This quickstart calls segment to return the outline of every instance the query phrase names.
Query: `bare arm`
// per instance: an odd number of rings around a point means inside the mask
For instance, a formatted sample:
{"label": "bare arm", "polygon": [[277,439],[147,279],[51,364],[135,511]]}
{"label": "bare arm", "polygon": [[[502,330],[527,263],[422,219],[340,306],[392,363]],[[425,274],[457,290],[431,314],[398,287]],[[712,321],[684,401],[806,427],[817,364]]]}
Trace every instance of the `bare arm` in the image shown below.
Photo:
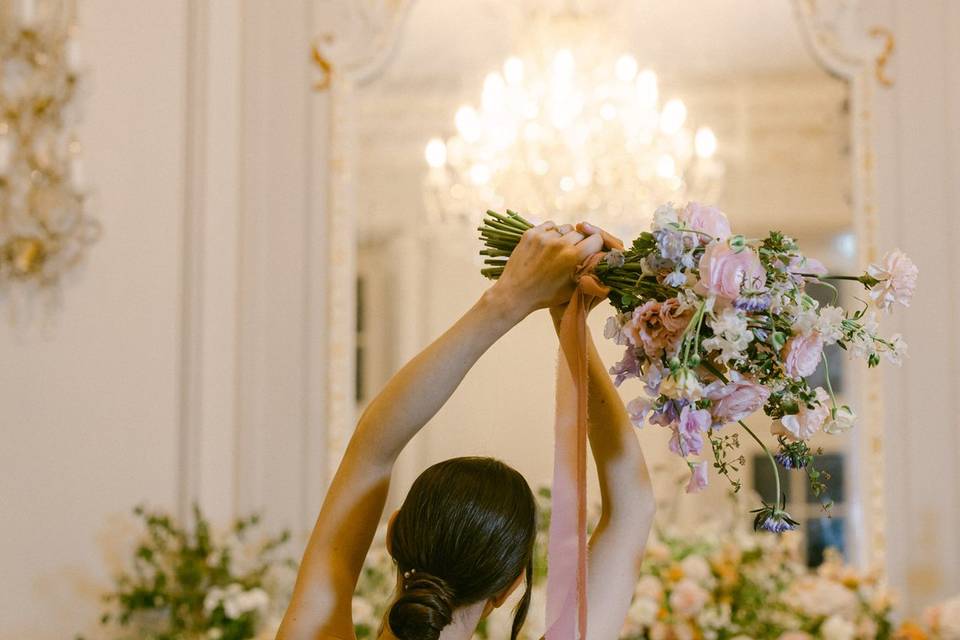
{"label": "bare arm", "polygon": [[[618,392],[614,386],[588,331],[588,357],[589,379],[588,404],[588,437],[598,473],[602,504],[601,517],[589,541],[588,576],[588,604],[589,608],[587,638],[591,640],[618,639],[629,608],[639,574],[642,557],[653,521],[655,501],[648,469],[634,429]],[[561,308],[551,310],[557,332],[562,312]]]}
{"label": "bare arm", "polygon": [[[598,474],[602,503],[601,518],[589,542],[588,591],[589,612],[587,637],[591,640],[601,640],[618,638],[632,599],[646,542],[652,525],[655,508],[655,501],[649,474],[636,434],[622,401],[588,331],[588,435]],[[564,307],[554,307],[551,311],[557,332]]]}
{"label": "bare arm", "polygon": [[527,232],[511,258],[503,275],[459,321],[399,371],[372,402],[361,417],[329,489],[302,560],[293,597],[278,634],[278,639],[353,638],[351,603],[356,583],[385,505],[391,472],[402,449],[445,403],[473,365],[490,346],[529,312],[570,299],[574,267],[587,255],[597,252],[603,244],[599,236],[586,239],[580,234],[561,236],[550,222]]}

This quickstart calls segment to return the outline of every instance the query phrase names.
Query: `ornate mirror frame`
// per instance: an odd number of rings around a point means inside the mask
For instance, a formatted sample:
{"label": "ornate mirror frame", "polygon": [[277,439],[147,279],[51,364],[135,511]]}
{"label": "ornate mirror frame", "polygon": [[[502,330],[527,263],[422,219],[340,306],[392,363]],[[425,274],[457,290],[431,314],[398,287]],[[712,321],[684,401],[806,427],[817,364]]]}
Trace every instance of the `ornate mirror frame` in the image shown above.
{"label": "ornate mirror frame", "polygon": [[[314,87],[326,101],[328,151],[326,185],[326,259],[315,267],[314,276],[323,283],[326,313],[326,373],[325,406],[327,478],[335,470],[356,421],[353,385],[355,376],[356,276],[356,170],[355,91],[378,76],[402,36],[405,21],[414,0],[327,0],[321,3],[322,25],[311,53],[319,76]],[[784,0],[792,2],[796,18],[811,53],[827,71],[849,83],[852,176],[851,201],[860,264],[877,258],[877,208],[875,182],[875,96],[878,88],[893,84],[885,69],[894,46],[893,34],[881,27],[864,28],[861,23],[860,0]],[[861,543],[855,561],[884,570],[887,545],[885,533],[886,516],[881,379],[876,368],[864,373],[857,402],[862,414],[854,456],[855,485],[861,497],[862,519],[854,516]]]}

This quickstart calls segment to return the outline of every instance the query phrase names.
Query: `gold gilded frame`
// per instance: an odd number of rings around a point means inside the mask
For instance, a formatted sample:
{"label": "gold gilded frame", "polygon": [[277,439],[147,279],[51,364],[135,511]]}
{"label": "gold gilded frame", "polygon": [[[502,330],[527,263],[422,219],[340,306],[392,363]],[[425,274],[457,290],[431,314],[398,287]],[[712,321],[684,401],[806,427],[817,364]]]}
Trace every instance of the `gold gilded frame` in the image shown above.
{"label": "gold gilded frame", "polygon": [[[326,3],[328,28],[319,34],[310,53],[319,73],[314,87],[328,98],[328,159],[326,223],[329,241],[325,267],[327,310],[327,356],[326,421],[329,473],[336,468],[356,419],[352,388],[354,376],[356,247],[355,152],[354,93],[357,88],[377,76],[402,36],[404,22],[414,0],[340,0]],[[852,209],[861,263],[877,259],[877,202],[875,184],[875,138],[874,105],[877,89],[894,84],[886,68],[895,48],[894,35],[881,26],[863,27],[859,0],[785,0],[792,3],[799,26],[814,58],[830,73],[844,79],[850,86],[852,178]],[[882,383],[879,372],[873,368],[862,375],[858,403],[863,413],[854,454],[858,491],[862,498],[864,520],[855,526],[861,531],[858,563],[884,570],[887,548],[885,529],[886,515]]]}

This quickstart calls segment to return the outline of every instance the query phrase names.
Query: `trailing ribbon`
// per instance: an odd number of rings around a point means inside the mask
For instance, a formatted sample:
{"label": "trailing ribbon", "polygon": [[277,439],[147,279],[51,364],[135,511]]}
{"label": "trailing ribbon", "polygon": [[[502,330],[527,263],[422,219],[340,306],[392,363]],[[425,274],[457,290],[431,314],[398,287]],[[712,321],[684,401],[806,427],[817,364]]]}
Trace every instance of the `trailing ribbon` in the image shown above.
{"label": "trailing ribbon", "polygon": [[[546,625],[546,640],[582,640],[586,638],[587,618],[587,598],[586,466],[588,379],[586,316],[590,309],[608,295],[609,290],[592,272],[605,254],[599,253],[590,257],[578,268],[576,276],[577,287],[561,319],[559,333],[560,346],[557,380],[555,434],[555,454],[552,497],[552,510],[548,546],[548,567]],[[622,244],[611,237],[606,239],[610,248],[621,248]]]}

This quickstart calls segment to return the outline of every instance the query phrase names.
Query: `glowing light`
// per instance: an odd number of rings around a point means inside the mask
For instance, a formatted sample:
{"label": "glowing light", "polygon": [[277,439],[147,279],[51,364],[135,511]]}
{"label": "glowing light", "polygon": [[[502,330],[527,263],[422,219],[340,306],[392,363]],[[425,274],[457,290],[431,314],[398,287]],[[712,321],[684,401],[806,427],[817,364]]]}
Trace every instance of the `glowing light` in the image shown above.
{"label": "glowing light", "polygon": [[675,134],[681,129],[686,119],[687,113],[686,105],[679,99],[670,99],[664,106],[661,114],[660,125],[663,132],[669,134]]}
{"label": "glowing light", "polygon": [[636,59],[632,56],[627,54],[620,57],[615,64],[615,73],[618,79],[624,82],[628,82],[632,80],[637,73],[638,65]]}
{"label": "glowing light", "polygon": [[445,143],[439,138],[431,138],[428,142],[425,148],[425,159],[429,166],[435,168],[439,168],[445,165],[447,158],[447,149]]}
{"label": "glowing light", "polygon": [[503,78],[499,73],[493,72],[486,76],[482,93],[482,105],[485,111],[493,111],[504,108],[504,100],[506,93],[506,86]]}
{"label": "glowing light", "polygon": [[710,158],[716,153],[717,147],[717,139],[713,131],[708,127],[701,127],[696,131],[694,143],[695,151],[698,157],[703,158]]}
{"label": "glowing light", "polygon": [[524,74],[524,65],[522,60],[516,56],[512,56],[506,60],[503,66],[503,72],[507,83],[514,86],[518,86],[523,82]]}
{"label": "glowing light", "polygon": [[571,81],[573,77],[575,68],[575,63],[572,51],[569,49],[561,49],[555,55],[552,64],[552,72],[556,81],[562,83],[567,83]]}
{"label": "glowing light", "polygon": [[459,133],[464,140],[468,142],[475,142],[480,139],[482,129],[480,119],[475,109],[467,105],[463,105],[457,111],[455,117],[455,124]]}
{"label": "glowing light", "polygon": [[489,182],[491,175],[490,168],[483,164],[474,164],[469,171],[470,178],[476,185],[483,185]]}
{"label": "glowing light", "polygon": [[676,168],[676,164],[674,158],[669,155],[663,155],[657,160],[656,169],[657,175],[663,178],[671,178],[675,176]]}
{"label": "glowing light", "polygon": [[637,75],[636,86],[637,100],[641,107],[653,109],[656,105],[658,100],[658,81],[655,72],[648,70],[644,70]]}

